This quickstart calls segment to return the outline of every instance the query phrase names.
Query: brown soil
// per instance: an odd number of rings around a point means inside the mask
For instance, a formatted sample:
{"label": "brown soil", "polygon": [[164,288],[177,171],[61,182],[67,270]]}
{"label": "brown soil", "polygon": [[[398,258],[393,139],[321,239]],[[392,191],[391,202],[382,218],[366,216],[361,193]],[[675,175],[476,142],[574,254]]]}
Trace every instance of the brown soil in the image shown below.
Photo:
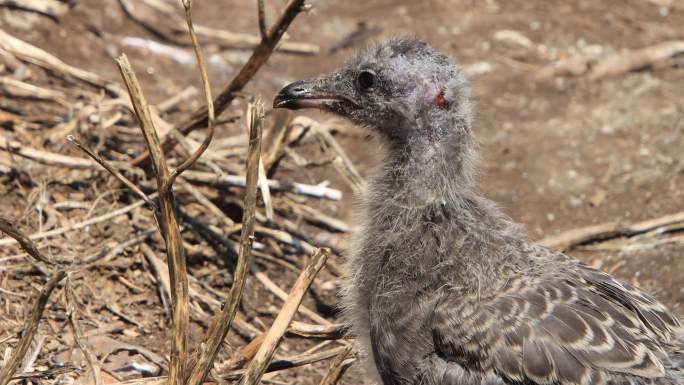
{"label": "brown soil", "polygon": [[[314,10],[297,18],[288,33],[291,40],[319,44],[322,53],[312,56],[276,53],[244,92],[261,95],[268,105],[276,91],[287,82],[329,71],[368,42],[390,36],[414,34],[450,54],[469,72],[477,105],[476,131],[482,144],[480,190],[526,229],[530,238],[538,239],[571,229],[609,221],[633,222],[684,211],[684,97],[684,63],[681,56],[655,67],[594,81],[581,76],[537,80],[536,73],[551,62],[535,46],[562,57],[591,50],[615,51],[639,48],[670,40],[684,39],[684,7],[676,1],[658,0],[549,1],[373,0],[362,2],[312,0]],[[110,52],[124,50],[138,71],[151,104],[160,103],[191,84],[201,89],[195,68],[135,47],[122,47],[121,37],[136,36],[169,44],[127,17],[116,0],[81,0],[59,21],[13,9],[0,8],[0,29],[44,49],[68,63],[95,72],[112,81],[121,82]],[[168,327],[161,304],[143,266],[144,260],[137,248],[120,257],[137,261],[97,267],[86,273],[89,281],[78,290],[91,309],[126,298],[125,309],[141,326],[126,324],[128,332],[115,338],[145,346],[161,355],[167,354]],[[619,251],[576,251],[573,255],[652,292],[678,315],[684,317],[684,245],[671,243]],[[41,192],[51,200],[77,193],[90,202],[113,184],[102,174],[99,186],[75,186],[78,176],[71,171],[35,165],[23,165],[33,183],[28,183],[20,177],[0,178],[0,214],[20,219],[25,231],[36,232],[35,206]],[[195,4],[195,22],[217,28],[257,34],[254,2],[222,0]],[[287,160],[275,176],[313,184],[326,180],[346,194],[341,202],[312,202],[327,213],[353,224],[351,190],[330,165],[300,169]],[[44,282],[44,277],[20,258],[0,263],[0,289],[29,293]],[[342,127],[336,137],[365,176],[378,160],[377,146],[358,130]],[[95,250],[102,238],[124,240],[130,235],[114,224],[94,226],[87,234],[69,235],[50,244],[58,255],[72,249],[64,242]],[[252,278],[246,289],[245,314],[269,325],[273,308],[282,304]],[[217,289],[226,290],[230,283],[224,261],[197,255],[191,261],[191,273],[200,276]],[[227,50],[228,64],[209,66],[214,93],[223,88],[249,54],[249,50]],[[0,295],[0,338],[18,330],[25,300]],[[328,363],[291,371],[272,380],[308,384],[317,382]],[[500,30],[516,30],[533,42],[532,49],[494,38]],[[270,276],[284,288],[289,288],[297,274],[265,264]],[[176,122],[202,102],[198,96],[167,119]],[[279,354],[289,356],[311,345],[287,340]],[[348,384],[368,382],[357,364],[342,382]],[[24,102],[0,96],[0,111],[14,111]],[[359,26],[363,21],[367,32],[346,47],[338,48]],[[235,135],[243,130],[240,124],[222,126],[219,136]],[[269,21],[275,19],[281,2],[267,0]],[[324,305],[335,306],[334,290],[319,292]],[[297,149],[312,161],[318,153],[314,144]],[[98,323],[120,320],[112,312],[102,312]],[[0,259],[19,254],[19,249],[0,248]],[[62,313],[49,319],[52,327],[65,326]],[[346,235],[325,235],[343,248]],[[122,277],[145,290],[137,292],[116,279]],[[194,341],[203,336],[203,325],[193,326]],[[63,145],[46,141],[46,148],[62,152]],[[245,344],[239,336],[231,336],[232,347]],[[324,272],[320,282],[334,281],[335,277]],[[327,121],[332,117],[312,112],[314,118]],[[317,303],[307,297],[306,305],[316,309]],[[22,131],[6,129],[20,140]],[[207,46],[207,53],[218,52],[218,46]],[[237,101],[235,111],[244,109],[244,101]],[[43,135],[38,129],[22,135]],[[191,54],[191,48],[175,46]],[[42,113],[54,107],[40,106]],[[45,365],[49,360],[45,357],[37,361]]]}

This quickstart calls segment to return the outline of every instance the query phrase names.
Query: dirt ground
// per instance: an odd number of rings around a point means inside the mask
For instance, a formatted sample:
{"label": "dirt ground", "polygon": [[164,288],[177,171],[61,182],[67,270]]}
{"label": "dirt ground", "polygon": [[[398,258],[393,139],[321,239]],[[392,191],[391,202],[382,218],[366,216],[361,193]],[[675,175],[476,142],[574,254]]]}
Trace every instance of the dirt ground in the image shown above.
{"label": "dirt ground", "polygon": [[[391,0],[347,1],[311,0],[312,10],[297,17],[288,32],[288,40],[319,45],[320,53],[311,56],[276,52],[243,92],[261,96],[268,104],[284,83],[330,71],[367,44],[386,37],[401,35],[417,36],[451,55],[469,75],[476,104],[475,130],[482,146],[479,189],[525,228],[530,239],[541,239],[568,230],[606,222],[632,223],[684,211],[684,54],[650,67],[593,80],[586,76],[553,76],[542,80],[538,73],[559,59],[586,54],[605,55],[627,49],[637,49],[672,40],[684,40],[684,4],[676,0],[481,0]],[[112,57],[126,51],[152,104],[160,103],[191,85],[202,89],[193,63],[185,64],[152,49],[137,47],[131,37],[145,38],[192,55],[190,46],[175,44],[127,16],[117,0],[80,0],[57,21],[35,13],[0,6],[0,28],[55,55],[66,62],[121,83]],[[147,347],[163,357],[167,353],[168,326],[154,286],[146,282],[141,252],[135,248],[121,257],[136,260],[135,264],[112,261],[110,266],[93,266],[79,292],[91,306],[117,302],[131,318],[118,339]],[[572,255],[652,292],[679,316],[684,318],[684,243],[675,236],[662,241],[628,245],[614,244],[574,249]],[[106,175],[100,175],[101,185],[78,189],[64,181],[76,176],[58,168],[23,164],[38,185],[0,174],[0,215],[20,219],[25,232],[36,232],[35,205],[44,196],[51,200],[80,191],[83,200],[92,201],[107,191]],[[21,296],[40,287],[46,278],[22,260],[12,259],[20,249],[4,247],[0,249],[0,288],[13,293],[0,292],[0,347],[4,348],[3,337],[17,331],[26,298]],[[313,206],[354,226],[352,190],[330,165],[295,167],[291,158],[272,177],[314,184],[326,181],[345,194],[340,202],[314,201]],[[255,1],[195,0],[194,22],[219,29],[258,34]],[[363,132],[320,112],[301,113],[339,127],[335,136],[364,176],[380,161],[376,144]],[[219,92],[248,58],[250,49],[225,49],[211,43],[205,47],[209,59],[209,74],[214,92]],[[251,321],[269,325],[280,302],[252,278],[246,287],[244,312]],[[198,257],[191,261],[190,272],[216,289],[226,291],[231,282],[225,261]],[[322,274],[315,299],[308,296],[304,303],[334,322],[336,277],[328,272]],[[317,383],[329,363],[320,363],[268,379],[272,383]],[[20,130],[2,125],[0,131],[16,140],[32,135],[53,151],[78,155],[47,136],[55,130]],[[79,246],[96,248],[103,238],[123,240],[130,235],[115,222],[92,230],[92,244]],[[289,288],[298,273],[272,265],[262,266],[281,287]],[[168,121],[179,121],[203,102],[198,95],[168,115]],[[348,234],[320,233],[313,226],[305,230],[343,250]],[[356,364],[341,382],[345,384],[368,383],[363,370]],[[0,95],[0,112],[17,111],[23,102]],[[279,354],[286,357],[311,345],[287,340]],[[241,133],[245,129],[239,123],[219,126],[219,138]],[[268,21],[274,20],[282,7],[282,1],[266,0]],[[58,333],[64,315],[51,317],[44,334]],[[315,143],[296,150],[313,161],[317,153]],[[193,322],[193,341],[199,341],[206,325]],[[116,308],[97,320],[102,325],[117,319]],[[81,236],[67,235],[60,242],[85,243]],[[230,335],[232,347],[246,343],[239,335]],[[45,367],[56,360],[44,356],[36,362]],[[244,110],[244,101],[237,99],[231,112]],[[118,352],[113,357],[123,362],[132,357]],[[131,284],[112,278],[111,269]],[[54,87],[79,87],[57,82]],[[42,106],[44,112],[57,107]]]}

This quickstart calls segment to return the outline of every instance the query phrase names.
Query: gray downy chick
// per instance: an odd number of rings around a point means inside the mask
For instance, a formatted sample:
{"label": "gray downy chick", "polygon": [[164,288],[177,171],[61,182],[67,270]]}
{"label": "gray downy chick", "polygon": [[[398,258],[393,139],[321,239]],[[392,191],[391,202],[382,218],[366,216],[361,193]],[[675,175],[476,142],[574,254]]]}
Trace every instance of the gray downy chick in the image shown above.
{"label": "gray downy chick", "polygon": [[349,61],[347,65],[331,74],[290,84],[281,90],[273,102],[276,108],[319,108],[341,116],[376,133],[387,146],[387,156],[369,182],[359,213],[361,225],[347,259],[343,299],[344,314],[383,385],[578,384],[684,384],[684,333],[678,320],[664,306],[644,292],[568,256],[529,242],[498,208],[472,189],[477,145],[472,132],[469,87],[460,69],[446,56],[417,39],[397,38],[380,43]]}

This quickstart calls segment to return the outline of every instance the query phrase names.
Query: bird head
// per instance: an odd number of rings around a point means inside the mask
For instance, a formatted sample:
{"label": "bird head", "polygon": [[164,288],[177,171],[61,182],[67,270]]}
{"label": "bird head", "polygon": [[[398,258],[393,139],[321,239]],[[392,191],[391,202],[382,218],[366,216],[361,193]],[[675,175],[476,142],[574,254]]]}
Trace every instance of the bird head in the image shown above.
{"label": "bird head", "polygon": [[392,144],[403,144],[417,142],[438,143],[451,134],[467,134],[470,130],[470,109],[468,84],[459,68],[450,61],[448,57],[419,40],[411,38],[393,38],[371,47],[352,59],[343,67],[329,74],[292,83],[284,87],[275,98],[273,107],[290,109],[317,108],[342,116],[359,125],[371,128]]}

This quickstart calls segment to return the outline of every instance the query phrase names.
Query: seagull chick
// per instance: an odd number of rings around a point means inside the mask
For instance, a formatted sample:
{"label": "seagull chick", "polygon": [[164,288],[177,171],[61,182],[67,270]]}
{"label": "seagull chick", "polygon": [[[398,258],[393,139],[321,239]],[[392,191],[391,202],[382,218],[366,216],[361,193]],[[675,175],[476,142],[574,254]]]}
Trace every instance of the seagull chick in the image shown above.
{"label": "seagull chick", "polygon": [[328,75],[293,83],[282,89],[274,100],[274,108],[317,108],[337,114],[377,134],[388,148],[386,157],[370,180],[359,211],[361,225],[347,259],[343,292],[344,313],[383,385],[463,385],[498,384],[541,385],[646,384],[661,385],[684,384],[684,332],[679,322],[668,309],[643,291],[561,253],[535,244],[526,239],[519,230],[492,202],[478,195],[474,188],[474,171],[477,149],[471,126],[472,115],[469,86],[462,72],[448,57],[415,38],[395,38],[381,43],[352,59],[346,66]]}

